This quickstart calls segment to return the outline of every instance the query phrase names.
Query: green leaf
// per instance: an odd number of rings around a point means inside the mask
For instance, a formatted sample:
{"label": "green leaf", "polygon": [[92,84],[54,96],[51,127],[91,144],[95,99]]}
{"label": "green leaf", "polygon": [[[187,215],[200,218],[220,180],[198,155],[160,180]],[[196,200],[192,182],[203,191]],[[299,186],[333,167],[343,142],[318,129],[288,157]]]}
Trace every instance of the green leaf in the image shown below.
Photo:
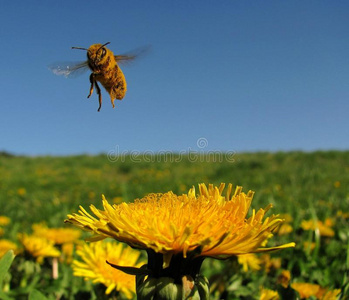
{"label": "green leaf", "polygon": [[48,298],[42,294],[42,293],[37,290],[33,290],[29,295],[29,296],[28,300],[48,300]]}
{"label": "green leaf", "polygon": [[13,252],[13,250],[9,250],[0,260],[0,285],[1,285],[3,280],[11,265],[13,261],[15,256]]}
{"label": "green leaf", "polygon": [[6,295],[4,292],[0,291],[0,299],[3,300],[14,300],[14,298],[12,298]]}
{"label": "green leaf", "polygon": [[138,268],[132,267],[128,267],[120,266],[110,263],[107,261],[105,262],[114,268],[119,270],[127,274],[132,275],[151,275],[152,273],[152,271],[147,269]]}

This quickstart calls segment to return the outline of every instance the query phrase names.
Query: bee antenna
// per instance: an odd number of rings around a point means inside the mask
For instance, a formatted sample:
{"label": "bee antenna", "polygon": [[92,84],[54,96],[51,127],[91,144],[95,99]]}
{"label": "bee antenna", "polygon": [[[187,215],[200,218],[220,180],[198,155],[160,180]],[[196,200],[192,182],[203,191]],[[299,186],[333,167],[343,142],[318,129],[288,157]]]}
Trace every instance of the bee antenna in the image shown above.
{"label": "bee antenna", "polygon": [[100,47],[103,47],[111,43],[109,42],[106,43]]}
{"label": "bee antenna", "polygon": [[88,49],[80,47],[72,47],[72,49],[76,49],[89,51],[88,50]]}
{"label": "bee antenna", "polygon": [[105,46],[111,43],[109,42],[108,42],[104,44],[96,51],[98,52]]}

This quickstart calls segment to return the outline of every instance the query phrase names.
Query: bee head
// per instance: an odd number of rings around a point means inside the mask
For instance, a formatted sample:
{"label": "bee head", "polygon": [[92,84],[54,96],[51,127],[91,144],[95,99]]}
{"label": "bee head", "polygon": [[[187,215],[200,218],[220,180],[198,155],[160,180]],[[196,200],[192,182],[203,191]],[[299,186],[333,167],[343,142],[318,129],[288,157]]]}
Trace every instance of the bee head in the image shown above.
{"label": "bee head", "polygon": [[105,46],[111,43],[109,42],[108,42],[104,44],[95,44],[91,45],[88,49],[79,47],[72,47],[72,49],[76,49],[85,50],[87,51],[87,56],[88,60],[94,64],[98,64],[105,56],[107,52],[107,48],[106,50]]}

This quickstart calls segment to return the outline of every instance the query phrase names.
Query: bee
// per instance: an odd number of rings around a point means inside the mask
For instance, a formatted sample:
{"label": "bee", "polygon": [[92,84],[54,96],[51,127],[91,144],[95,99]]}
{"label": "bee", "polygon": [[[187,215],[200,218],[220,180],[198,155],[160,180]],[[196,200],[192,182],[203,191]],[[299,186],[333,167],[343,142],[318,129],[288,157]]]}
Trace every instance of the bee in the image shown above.
{"label": "bee", "polygon": [[114,102],[116,100],[122,100],[126,94],[127,86],[124,74],[118,64],[123,62],[130,61],[136,58],[140,53],[145,51],[145,48],[139,50],[129,54],[121,55],[114,55],[112,51],[105,46],[111,43],[109,42],[102,44],[93,44],[88,49],[79,47],[72,47],[72,49],[87,50],[87,61],[70,64],[62,64],[50,66],[50,69],[57,75],[71,76],[90,69],[92,72],[89,78],[91,86],[87,98],[90,98],[95,86],[99,101],[98,113],[100,111],[102,104],[102,99],[101,90],[97,82],[101,83],[110,96],[112,106],[115,107]]}

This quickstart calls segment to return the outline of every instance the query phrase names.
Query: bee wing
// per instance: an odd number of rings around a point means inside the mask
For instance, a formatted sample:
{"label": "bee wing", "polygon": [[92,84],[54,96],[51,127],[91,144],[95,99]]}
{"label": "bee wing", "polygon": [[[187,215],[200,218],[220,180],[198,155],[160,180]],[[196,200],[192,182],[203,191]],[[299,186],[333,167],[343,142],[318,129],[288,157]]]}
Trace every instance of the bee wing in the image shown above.
{"label": "bee wing", "polygon": [[131,62],[133,60],[140,57],[147,53],[150,49],[150,46],[145,46],[138,48],[126,53],[119,55],[115,55],[116,62],[123,64],[127,64]]}
{"label": "bee wing", "polygon": [[83,62],[77,62],[79,63],[70,62],[63,62],[50,65],[49,68],[54,74],[59,75],[63,75],[66,77],[71,77],[80,75],[89,69],[87,60]]}

